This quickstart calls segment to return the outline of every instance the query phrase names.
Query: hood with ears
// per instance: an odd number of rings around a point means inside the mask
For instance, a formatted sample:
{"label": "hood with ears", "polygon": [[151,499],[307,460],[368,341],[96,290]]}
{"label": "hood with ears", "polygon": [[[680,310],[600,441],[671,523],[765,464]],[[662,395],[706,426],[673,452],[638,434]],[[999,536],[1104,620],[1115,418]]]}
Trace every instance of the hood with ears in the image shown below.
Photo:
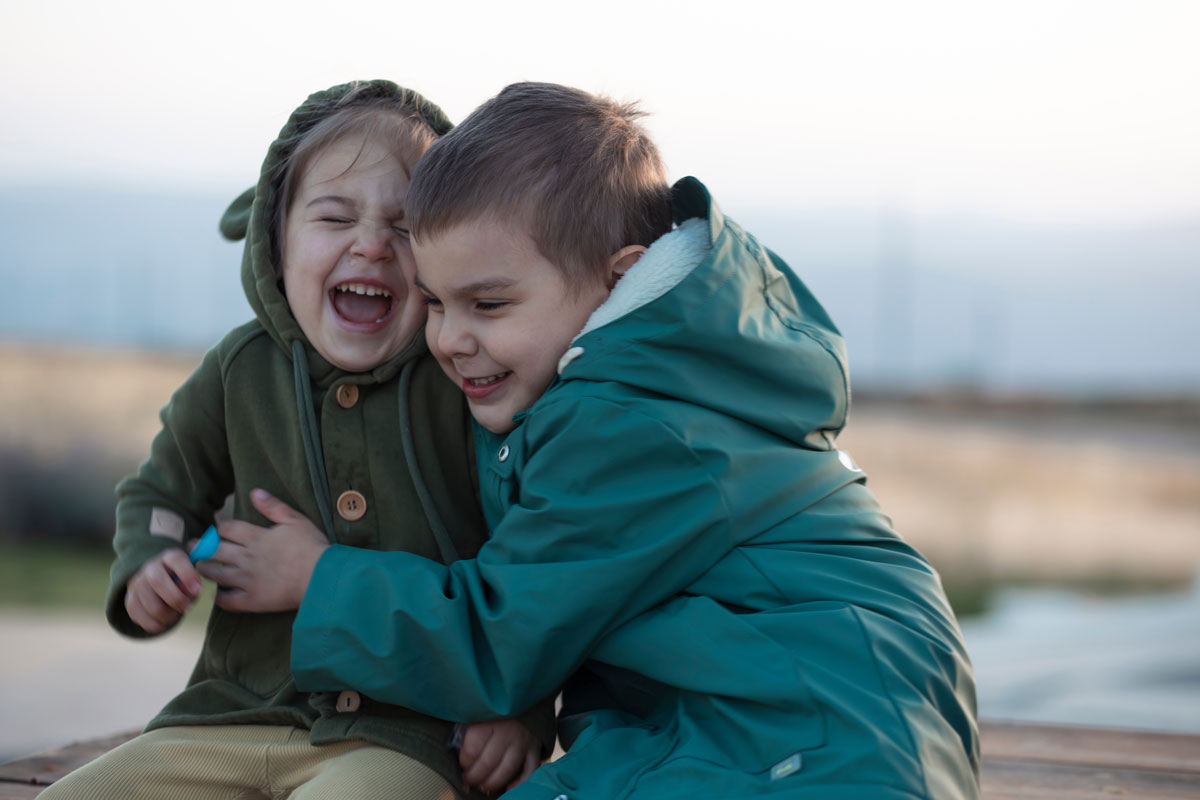
{"label": "hood with ears", "polygon": [[[300,341],[307,356],[307,370],[315,382],[327,383],[337,371],[310,345],[293,316],[281,286],[279,264],[275,263],[278,250],[269,222],[281,188],[283,163],[305,133],[326,117],[349,104],[368,103],[384,97],[411,108],[441,137],[453,126],[440,108],[416,92],[386,80],[371,80],[342,84],[312,94],[293,112],[266,154],[257,184],[243,193],[232,202],[220,220],[220,233],[231,241],[245,240],[241,274],[244,291],[254,313],[271,337],[289,354],[293,353],[293,342]],[[376,369],[394,373],[394,362],[407,360],[414,346],[423,347],[423,337],[419,334],[413,344],[391,361]]]}

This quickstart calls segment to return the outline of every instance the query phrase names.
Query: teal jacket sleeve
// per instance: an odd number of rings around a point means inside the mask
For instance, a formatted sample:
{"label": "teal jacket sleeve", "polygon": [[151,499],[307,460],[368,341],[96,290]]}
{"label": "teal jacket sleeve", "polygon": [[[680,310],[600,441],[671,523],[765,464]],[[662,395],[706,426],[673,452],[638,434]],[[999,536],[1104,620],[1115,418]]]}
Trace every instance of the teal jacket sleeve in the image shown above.
{"label": "teal jacket sleeve", "polygon": [[[667,599],[698,578],[734,546],[724,494],[705,459],[665,423],[624,405],[599,398],[545,407],[522,427],[515,496],[477,557],[445,566],[404,552],[368,553],[334,545],[319,560],[294,624],[292,672],[300,690],[357,689],[374,698],[444,718],[473,719],[514,715],[554,691],[588,656],[595,643],[624,622]],[[490,487],[484,474],[482,491],[503,490]]]}

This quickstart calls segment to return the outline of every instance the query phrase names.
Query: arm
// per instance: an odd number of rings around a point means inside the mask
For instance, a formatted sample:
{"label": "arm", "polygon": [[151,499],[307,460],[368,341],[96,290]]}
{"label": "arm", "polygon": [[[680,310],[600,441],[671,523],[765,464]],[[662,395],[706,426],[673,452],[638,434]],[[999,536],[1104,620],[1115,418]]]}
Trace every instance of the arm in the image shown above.
{"label": "arm", "polygon": [[153,441],[149,458],[134,475],[123,480],[117,487],[117,521],[113,547],[116,553],[106,604],[106,617],[116,630],[130,636],[141,637],[160,632],[175,623],[199,591],[199,576],[192,568],[183,547],[186,540],[199,534],[211,521],[211,514],[223,503],[232,483],[224,425],[224,391],[217,349],[206,354],[199,367],[175,393],[161,413],[162,429]]}
{"label": "arm", "polygon": [[[298,688],[355,688],[375,698],[444,718],[473,719],[512,715],[551,693],[586,659],[593,644],[622,623],[683,589],[734,546],[723,495],[704,458],[721,454],[697,454],[668,427],[625,406],[601,400],[584,400],[557,411],[543,410],[537,429],[524,431],[529,457],[521,473],[519,495],[476,558],[444,566],[407,553],[368,553],[334,545],[320,554],[294,625],[292,667]],[[498,491],[483,474],[484,491]]]}

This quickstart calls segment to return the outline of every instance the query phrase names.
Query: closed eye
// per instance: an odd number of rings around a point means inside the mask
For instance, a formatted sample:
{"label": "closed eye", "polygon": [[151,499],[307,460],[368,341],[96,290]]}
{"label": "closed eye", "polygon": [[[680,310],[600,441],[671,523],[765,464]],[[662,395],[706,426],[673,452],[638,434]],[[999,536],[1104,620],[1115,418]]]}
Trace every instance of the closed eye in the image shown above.
{"label": "closed eye", "polygon": [[482,300],[476,302],[476,309],[482,311],[492,311],[497,310],[507,305],[508,303],[504,301],[486,301]]}

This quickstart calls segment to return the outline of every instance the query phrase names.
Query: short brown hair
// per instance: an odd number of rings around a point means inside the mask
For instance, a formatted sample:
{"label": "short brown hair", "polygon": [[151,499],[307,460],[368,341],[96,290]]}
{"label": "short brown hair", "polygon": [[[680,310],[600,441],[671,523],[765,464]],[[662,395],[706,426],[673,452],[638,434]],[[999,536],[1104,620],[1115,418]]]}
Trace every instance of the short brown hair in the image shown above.
{"label": "short brown hair", "polygon": [[304,173],[313,157],[328,146],[348,136],[361,137],[363,149],[369,143],[382,144],[399,161],[408,178],[426,149],[436,140],[438,135],[408,99],[403,90],[392,92],[379,91],[373,84],[352,87],[327,115],[316,119],[308,126],[302,126],[287,140],[280,141],[280,155],[272,181],[276,188],[267,210],[267,224],[272,240],[272,257],[278,271],[282,268],[284,233],[288,211]]}
{"label": "short brown hair", "polygon": [[526,82],[509,85],[430,147],[415,170],[409,190],[406,212],[413,238],[433,237],[461,223],[489,215],[524,224],[542,255],[563,270],[568,284],[578,287],[598,277],[611,255],[627,245],[648,245],[671,228],[670,190],[658,149],[637,121],[644,114],[635,106],[556,84]]}

